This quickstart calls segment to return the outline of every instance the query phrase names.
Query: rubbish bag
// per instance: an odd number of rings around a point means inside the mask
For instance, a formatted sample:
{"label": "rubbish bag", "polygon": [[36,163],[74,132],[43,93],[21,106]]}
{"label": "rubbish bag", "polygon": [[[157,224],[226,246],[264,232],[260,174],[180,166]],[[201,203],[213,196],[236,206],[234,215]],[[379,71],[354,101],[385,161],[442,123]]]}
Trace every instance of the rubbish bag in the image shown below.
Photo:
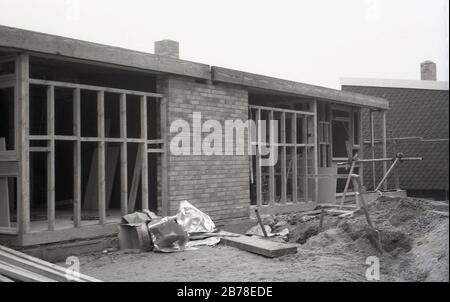
{"label": "rubbish bag", "polygon": [[188,234],[196,233],[211,232],[215,231],[215,225],[209,216],[201,211],[185,200],[180,202],[179,209],[178,213],[176,215],[176,219],[178,224],[184,227]]}
{"label": "rubbish bag", "polygon": [[153,244],[153,250],[156,252],[176,252],[184,250],[186,244],[188,240],[188,235],[185,229],[182,225],[178,224],[175,217],[164,217],[164,218],[152,220],[148,225],[148,230],[150,234]]}

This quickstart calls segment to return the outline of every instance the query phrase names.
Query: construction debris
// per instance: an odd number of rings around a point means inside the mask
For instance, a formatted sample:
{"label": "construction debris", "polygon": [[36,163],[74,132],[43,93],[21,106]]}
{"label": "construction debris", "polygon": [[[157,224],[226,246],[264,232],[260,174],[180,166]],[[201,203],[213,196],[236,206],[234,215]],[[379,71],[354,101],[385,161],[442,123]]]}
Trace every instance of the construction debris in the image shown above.
{"label": "construction debris", "polygon": [[72,271],[67,269],[17,251],[0,245],[0,281],[6,281],[39,282],[66,282],[70,281],[81,282],[100,282],[100,280],[91,277],[77,272],[75,274],[71,274]]}

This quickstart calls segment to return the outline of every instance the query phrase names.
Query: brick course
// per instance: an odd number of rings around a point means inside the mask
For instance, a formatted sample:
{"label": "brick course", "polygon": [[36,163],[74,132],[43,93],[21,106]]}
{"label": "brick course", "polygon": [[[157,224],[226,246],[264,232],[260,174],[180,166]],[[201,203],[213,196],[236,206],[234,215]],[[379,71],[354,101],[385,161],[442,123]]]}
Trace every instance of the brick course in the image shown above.
{"label": "brick course", "polygon": [[[175,214],[178,209],[179,201],[186,200],[208,214],[214,220],[249,217],[249,159],[247,155],[214,155],[210,156],[202,155],[172,155],[169,151],[168,160],[168,191],[169,215]],[[216,85],[198,82],[187,78],[175,77],[168,77],[160,82],[160,88],[167,96],[168,106],[167,110],[168,130],[168,142],[179,133],[170,133],[170,124],[177,119],[182,119],[188,122],[192,132],[201,130],[193,128],[192,118],[194,112],[201,112],[202,123],[210,119],[219,121],[224,132],[225,120],[234,120],[239,119],[245,122],[248,118],[248,91],[238,87],[227,85]],[[223,136],[222,146],[224,151],[225,137]],[[209,133],[203,133],[201,137],[205,138]],[[191,139],[191,153],[192,151],[192,134]]]}

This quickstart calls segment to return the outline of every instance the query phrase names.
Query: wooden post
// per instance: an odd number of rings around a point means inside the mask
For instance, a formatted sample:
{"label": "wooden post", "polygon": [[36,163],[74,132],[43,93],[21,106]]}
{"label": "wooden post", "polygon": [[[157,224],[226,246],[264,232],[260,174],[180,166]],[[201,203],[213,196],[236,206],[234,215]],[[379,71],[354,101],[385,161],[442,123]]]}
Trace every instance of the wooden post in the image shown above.
{"label": "wooden post", "polygon": [[16,125],[17,149],[19,156],[19,172],[17,184],[17,188],[18,196],[17,200],[18,212],[18,230],[19,236],[29,232],[30,226],[30,204],[29,179],[30,175],[29,170],[29,142],[28,138],[29,132],[29,58],[28,54],[22,53],[17,56],[16,62],[17,80],[16,90],[17,94],[15,97],[17,112],[16,117]]}
{"label": "wooden post", "polygon": [[99,222],[101,224],[106,224],[106,207],[105,203],[106,197],[105,167],[105,135],[104,112],[104,91],[99,91],[97,95],[97,114],[98,130],[98,134],[100,141],[98,144],[98,168],[98,200]]}
{"label": "wooden post", "polygon": [[298,202],[298,179],[297,158],[297,117],[296,112],[292,114],[291,132],[292,138],[291,140],[294,145],[295,146],[291,149],[292,171],[292,179],[291,177],[292,185],[292,200],[294,203]]}
{"label": "wooden post", "polygon": [[48,230],[54,230],[55,226],[55,114],[54,110],[55,104],[55,99],[54,86],[47,86],[47,133],[49,137],[48,145],[49,151],[47,154],[47,216]]}
{"label": "wooden post", "polygon": [[[387,142],[386,135],[386,111],[384,110],[380,113],[382,113],[382,149],[383,155],[382,153],[383,158],[386,158],[387,156],[387,147],[386,140]],[[383,175],[386,175],[387,171],[387,163],[385,162],[383,162]],[[385,181],[383,187],[386,192],[388,186],[387,185],[387,181]]]}
{"label": "wooden post", "polygon": [[123,140],[121,143],[120,162],[121,184],[121,210],[122,216],[128,214],[128,176],[127,141],[126,139],[127,135],[127,119],[126,98],[126,94],[120,94],[120,136]]}
{"label": "wooden post", "polygon": [[74,164],[73,162],[74,170],[74,205],[73,203],[74,211],[74,227],[79,227],[81,220],[81,140],[81,117],[80,112],[81,92],[79,88],[74,89],[73,102],[73,131],[76,138],[73,148]]}
{"label": "wooden post", "polygon": [[[275,165],[270,165],[269,168],[269,204],[274,204],[275,200]],[[271,126],[271,121],[274,120],[274,114],[273,110],[270,110],[269,113],[267,122],[269,126],[269,146],[270,150],[275,149],[275,144],[278,144],[278,140],[276,143],[274,140],[274,130]],[[276,147],[277,151],[278,153],[278,147]]]}
{"label": "wooden post", "polygon": [[[5,227],[9,228],[10,226],[10,203],[8,183],[8,177],[0,177],[0,227]],[[0,153],[6,150],[6,144],[5,139],[4,137],[0,137]]]}
{"label": "wooden post", "polygon": [[[314,114],[313,119],[313,130],[312,128],[314,141],[313,160],[313,173],[314,175],[318,175],[318,134],[317,136],[318,130],[318,123],[317,118],[318,120],[317,107],[317,101],[318,100],[314,99],[313,104],[313,110]],[[318,179],[316,176],[314,179],[314,191],[315,201],[318,201],[318,190],[319,192],[318,183]]]}
{"label": "wooden post", "polygon": [[308,116],[304,115],[303,118],[303,141],[305,145],[303,154],[304,164],[303,180],[304,180],[303,184],[304,188],[303,189],[304,195],[303,197],[305,202],[309,202],[309,190],[308,185],[309,187],[308,170]]}
{"label": "wooden post", "polygon": [[[286,113],[282,111],[281,116],[281,143],[283,144],[282,148],[281,159],[281,202],[282,204],[286,203],[287,187],[286,163]],[[278,153],[278,148],[277,151]]]}
{"label": "wooden post", "polygon": [[[375,159],[375,153],[374,126],[374,114],[372,110],[370,110],[370,135],[371,147],[372,159]],[[376,167],[375,162],[372,162],[372,175],[373,189],[375,189],[376,185]]]}
{"label": "wooden post", "polygon": [[147,139],[148,141],[147,132],[147,96],[141,96],[140,104],[141,128],[141,138],[145,139],[145,143],[143,143],[143,148],[141,149],[142,165],[141,171],[142,175],[141,177],[142,185],[141,189],[142,195],[142,210],[148,209],[148,152]]}
{"label": "wooden post", "polygon": [[261,148],[261,109],[257,109],[256,112],[256,120],[257,132],[256,165],[256,188],[257,202],[257,206],[261,206],[262,204],[262,188],[261,167],[261,160],[260,156],[261,156],[260,152]]}
{"label": "wooden post", "polygon": [[167,98],[163,98],[159,100],[160,104],[160,136],[163,141],[163,147],[164,151],[161,155],[161,193],[162,215],[165,216],[169,216],[168,191],[168,156],[169,148],[167,134]]}
{"label": "wooden post", "polygon": [[[395,188],[396,190],[400,190],[400,184],[398,168],[396,169],[394,169],[393,174],[394,172],[394,176]],[[397,156],[397,140],[393,139],[392,141],[393,145],[394,156]]]}

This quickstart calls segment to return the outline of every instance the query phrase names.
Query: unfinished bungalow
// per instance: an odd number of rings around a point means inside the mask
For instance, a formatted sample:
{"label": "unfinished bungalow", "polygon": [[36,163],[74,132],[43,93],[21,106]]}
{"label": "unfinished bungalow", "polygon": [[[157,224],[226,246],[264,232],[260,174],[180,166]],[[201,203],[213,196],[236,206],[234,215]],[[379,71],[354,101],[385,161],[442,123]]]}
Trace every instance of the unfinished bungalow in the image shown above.
{"label": "unfinished bungalow", "polygon": [[[253,207],[259,207],[261,213],[284,213],[314,208],[317,202],[332,202],[343,189],[348,172],[344,166],[336,170],[335,163],[348,160],[349,153],[362,156],[361,110],[365,108],[385,114],[389,104],[385,99],[191,62],[180,59],[177,42],[167,40],[155,42],[155,54],[145,53],[19,29],[0,26],[0,243],[25,246],[116,234],[121,215],[146,208],[163,216],[176,213],[180,201],[187,200],[206,213],[217,223],[249,219]],[[170,152],[169,143],[177,133],[170,130],[170,125],[179,118],[191,122],[194,112],[200,112],[203,120],[216,120],[223,124],[225,120],[278,120],[279,133],[277,141],[271,141],[271,132],[265,134],[278,151],[279,159],[273,167],[260,165],[263,155],[208,155],[204,154],[176,155]],[[342,174],[333,187],[328,178],[317,177],[322,174],[334,174]],[[192,136],[209,134],[194,126]],[[385,131],[382,127],[382,145],[386,148]],[[362,167],[356,166],[355,173],[362,174]]]}

